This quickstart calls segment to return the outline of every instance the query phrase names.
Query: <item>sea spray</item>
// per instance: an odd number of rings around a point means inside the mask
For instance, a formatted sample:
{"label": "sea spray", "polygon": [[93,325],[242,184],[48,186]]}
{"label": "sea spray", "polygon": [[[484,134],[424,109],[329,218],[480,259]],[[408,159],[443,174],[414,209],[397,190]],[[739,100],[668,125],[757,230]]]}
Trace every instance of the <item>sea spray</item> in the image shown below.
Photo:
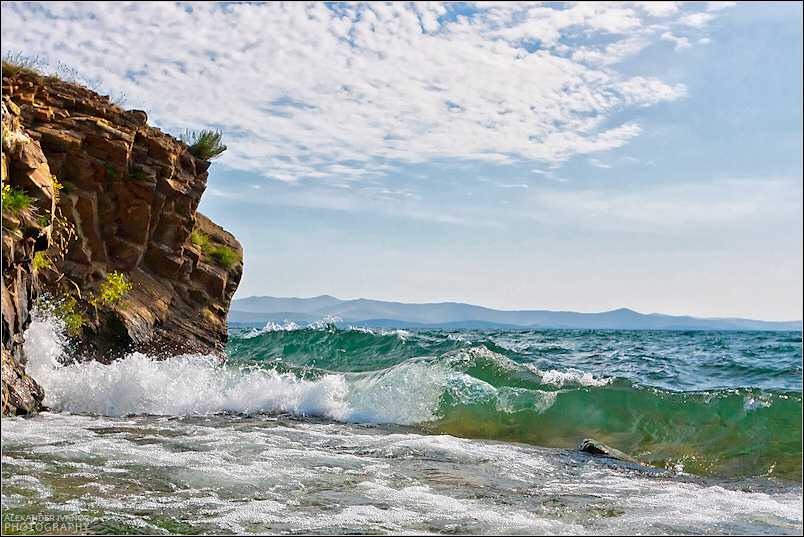
{"label": "sea spray", "polygon": [[26,335],[26,351],[29,356],[31,373],[40,379],[46,391],[46,403],[52,410],[115,416],[142,414],[189,416],[229,412],[246,414],[287,412],[299,415],[321,416],[347,422],[414,424],[434,419],[447,370],[418,361],[404,363],[381,371],[346,376],[342,374],[317,374],[301,368],[283,372],[257,365],[237,363],[222,364],[215,356],[184,355],[165,360],[135,352],[108,365],[93,361],[65,363],[65,338],[58,320],[38,312]]}
{"label": "sea spray", "polygon": [[344,400],[347,391],[342,375],[325,375],[317,380],[300,379],[289,373],[282,374],[272,370],[251,369],[223,364],[215,356],[185,355],[163,360],[135,352],[108,365],[93,361],[68,360],[65,346],[68,341],[59,320],[38,309],[26,334],[25,347],[31,375],[40,380],[46,392],[45,404],[54,410],[115,416],[134,414],[183,415],[213,414],[219,412],[288,412],[319,415],[346,420],[352,411]]}

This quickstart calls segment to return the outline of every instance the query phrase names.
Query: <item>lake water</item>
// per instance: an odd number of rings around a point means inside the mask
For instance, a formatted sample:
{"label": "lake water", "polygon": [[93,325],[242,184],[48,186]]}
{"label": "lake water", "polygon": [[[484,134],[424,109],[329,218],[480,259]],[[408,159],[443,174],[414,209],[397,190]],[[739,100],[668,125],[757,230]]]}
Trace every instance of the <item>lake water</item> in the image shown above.
{"label": "lake water", "polygon": [[[66,531],[70,533],[223,534],[230,533],[357,534],[802,534],[802,332],[712,332],[548,330],[402,330],[339,328],[331,320],[303,327],[292,324],[231,329],[225,365],[210,357],[189,355],[161,362],[137,353],[106,366],[71,356],[56,322],[39,316],[25,335],[29,374],[44,386],[49,413],[2,419],[2,520],[4,533]],[[587,437],[627,453],[630,462],[579,452],[576,447]]]}

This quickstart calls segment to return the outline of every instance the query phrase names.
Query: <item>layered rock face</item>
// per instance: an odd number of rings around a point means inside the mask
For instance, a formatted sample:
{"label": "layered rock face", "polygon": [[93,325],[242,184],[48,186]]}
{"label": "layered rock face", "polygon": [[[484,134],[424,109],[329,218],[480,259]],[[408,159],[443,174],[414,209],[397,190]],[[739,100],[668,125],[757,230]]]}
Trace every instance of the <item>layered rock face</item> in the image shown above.
{"label": "layered rock face", "polygon": [[[148,125],[145,112],[123,110],[104,97],[75,84],[21,70],[11,75],[3,71],[3,184],[31,197],[31,207],[16,213],[3,209],[3,399],[11,398],[14,370],[20,371],[26,360],[21,351],[21,340],[33,302],[46,294],[56,300],[76,300],[72,311],[82,319],[72,345],[80,359],[93,358],[107,362],[135,350],[161,356],[189,353],[213,354],[222,357],[226,339],[228,306],[242,275],[242,248],[233,236],[196,211],[207,180],[208,161],[194,157],[185,144]],[[132,287],[117,301],[100,301],[111,276],[121,275]],[[35,411],[36,403],[17,405],[13,412]]]}
{"label": "layered rock face", "polygon": [[23,333],[30,320],[30,311],[34,298],[38,293],[37,271],[33,262],[37,252],[42,252],[50,246],[52,227],[38,217],[37,211],[52,213],[55,209],[55,192],[47,161],[39,146],[23,133],[3,102],[2,109],[3,142],[2,165],[2,178],[4,191],[14,186],[24,190],[30,201],[32,207],[15,211],[7,206],[5,194],[2,215],[2,266],[3,270],[2,309],[2,413],[26,413],[39,410],[44,396],[42,388],[32,379],[25,374],[26,357],[22,351]]}

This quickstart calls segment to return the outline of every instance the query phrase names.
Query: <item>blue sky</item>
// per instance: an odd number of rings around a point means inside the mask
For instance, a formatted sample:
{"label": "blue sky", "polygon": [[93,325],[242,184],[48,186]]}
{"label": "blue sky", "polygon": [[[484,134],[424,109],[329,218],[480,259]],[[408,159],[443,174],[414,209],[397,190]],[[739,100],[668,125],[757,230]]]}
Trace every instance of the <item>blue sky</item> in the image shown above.
{"label": "blue sky", "polygon": [[413,302],[460,301],[501,309],[542,309],[596,312],[625,307],[646,313],[784,320],[802,319],[802,3],[528,3],[524,2],[345,4],[264,3],[72,2],[38,3],[2,2],[2,54],[38,55],[47,64],[77,71],[101,93],[124,99],[124,107],[147,110],[150,124],[177,136],[187,129],[219,128],[229,149],[213,164],[200,210],[239,238],[245,250],[245,273],[236,297],[259,295],[311,297],[319,295]]}

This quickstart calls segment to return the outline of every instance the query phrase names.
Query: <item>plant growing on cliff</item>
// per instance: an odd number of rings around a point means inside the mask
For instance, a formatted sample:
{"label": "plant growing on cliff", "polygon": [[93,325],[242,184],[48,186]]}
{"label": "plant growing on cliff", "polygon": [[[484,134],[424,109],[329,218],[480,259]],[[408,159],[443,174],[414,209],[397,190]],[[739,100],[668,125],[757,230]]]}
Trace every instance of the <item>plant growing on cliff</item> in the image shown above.
{"label": "plant growing on cliff", "polygon": [[200,246],[203,253],[206,254],[221,266],[228,269],[237,262],[241,260],[238,253],[224,245],[217,245],[213,247],[209,240],[208,236],[202,232],[198,231],[193,231],[190,236],[190,239],[193,244]]}
{"label": "plant growing on cliff", "polygon": [[199,132],[187,130],[184,135],[180,135],[180,140],[189,145],[189,152],[197,158],[204,160],[209,160],[217,157],[227,149],[227,146],[221,143],[222,135],[221,131],[203,130]]}
{"label": "plant growing on cliff", "polygon": [[[73,313],[71,308],[69,312],[65,313],[63,320],[65,327],[69,335],[76,337],[81,335],[81,328],[86,324],[81,315],[77,313]],[[75,304],[75,299],[70,297],[71,301],[70,308]]]}
{"label": "plant growing on cliff", "polygon": [[210,252],[212,248],[210,244],[207,236],[201,232],[193,231],[190,237],[192,243],[201,247],[202,252],[206,253]]}
{"label": "plant growing on cliff", "polygon": [[240,260],[239,254],[233,250],[225,246],[221,245],[214,248],[209,254],[218,264],[227,269]]}
{"label": "plant growing on cliff", "polygon": [[2,65],[3,76],[14,76],[21,72],[25,74],[31,74],[40,77],[45,77],[50,80],[57,80],[82,85],[93,91],[98,92],[101,85],[100,81],[87,79],[81,76],[77,70],[59,62],[55,69],[45,61],[38,55],[32,58],[24,55],[20,52],[13,54],[7,52],[3,58]]}
{"label": "plant growing on cliff", "polygon": [[60,183],[55,175],[52,175],[52,181],[54,192],[54,202],[58,204],[60,200],[60,193],[64,186]]}
{"label": "plant growing on cliff", "polygon": [[54,298],[50,295],[45,295],[37,299],[36,305],[39,310],[45,312],[63,324],[66,331],[70,336],[76,337],[81,335],[81,328],[87,324],[81,314],[75,311],[76,301],[72,296],[67,295],[57,299]]}
{"label": "plant growing on cliff", "polygon": [[38,251],[34,254],[33,261],[33,265],[36,270],[40,270],[47,267],[52,266],[53,262],[44,251]]}
{"label": "plant growing on cliff", "polygon": [[126,282],[125,277],[116,271],[107,274],[106,281],[101,284],[100,297],[91,296],[89,303],[97,310],[99,305],[111,305],[120,301],[130,290],[134,284]]}
{"label": "plant growing on cliff", "polygon": [[19,214],[20,212],[29,208],[31,204],[31,199],[22,189],[14,188],[7,184],[3,185],[2,196],[2,207],[3,211],[9,211],[14,214]]}
{"label": "plant growing on cliff", "polygon": [[81,315],[75,311],[76,300],[72,296],[68,296],[56,304],[55,311],[56,315],[63,321],[66,330],[69,335],[76,337],[81,335],[81,328],[86,324]]}
{"label": "plant growing on cliff", "polygon": [[42,63],[39,56],[32,58],[23,56],[21,52],[12,55],[9,51],[2,59],[2,70],[3,76],[12,76],[21,71],[26,71],[38,74],[42,66]]}

